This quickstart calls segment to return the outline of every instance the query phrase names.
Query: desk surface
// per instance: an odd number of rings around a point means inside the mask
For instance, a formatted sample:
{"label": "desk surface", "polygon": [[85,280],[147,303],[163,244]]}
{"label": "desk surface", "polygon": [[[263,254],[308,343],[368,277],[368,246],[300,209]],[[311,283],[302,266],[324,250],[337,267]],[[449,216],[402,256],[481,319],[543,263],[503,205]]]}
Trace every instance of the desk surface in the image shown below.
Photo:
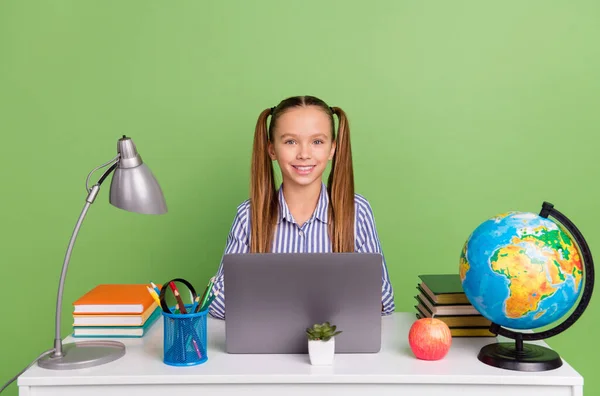
{"label": "desk surface", "polygon": [[[289,384],[343,383],[348,384],[391,384],[410,383],[433,384],[540,385],[583,386],[583,377],[565,362],[559,369],[543,372],[518,372],[491,367],[480,362],[477,355],[481,347],[497,340],[493,338],[454,338],[451,349],[444,359],[437,361],[423,361],[415,359],[408,345],[407,335],[414,318],[413,313],[397,313],[382,318],[382,351],[376,354],[336,354],[333,366],[311,366],[307,355],[234,355],[225,353],[225,322],[210,317],[208,325],[208,361],[201,365],[189,367],[172,367],[162,363],[163,320],[156,321],[145,337],[137,339],[121,339],[127,346],[126,356],[111,363],[87,369],[64,371],[47,370],[35,365],[18,378],[18,384],[25,387],[48,386],[164,384],[250,384],[254,383]],[[64,342],[74,341],[70,336]],[[544,342],[535,342],[545,346]],[[500,337],[498,341],[506,341]]]}

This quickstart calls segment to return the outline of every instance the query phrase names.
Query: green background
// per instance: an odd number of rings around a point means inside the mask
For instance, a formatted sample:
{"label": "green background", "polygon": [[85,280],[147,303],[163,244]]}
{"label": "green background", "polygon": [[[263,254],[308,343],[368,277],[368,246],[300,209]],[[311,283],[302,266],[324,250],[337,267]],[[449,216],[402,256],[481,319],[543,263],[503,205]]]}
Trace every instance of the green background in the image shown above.
{"label": "green background", "polygon": [[[260,111],[291,95],[313,94],[346,111],[350,118],[357,190],[371,201],[395,292],[397,311],[412,311],[418,273],[457,272],[461,246],[472,230],[490,216],[510,210],[538,212],[544,199],[551,202],[579,226],[593,252],[600,249],[597,204],[599,196],[597,159],[600,88],[600,4],[596,1],[275,1],[6,1],[0,1],[0,168],[2,173],[0,253],[3,305],[0,380],[2,384],[43,351],[52,347],[56,290],[65,249],[85,198],[84,180],[90,170],[114,157],[119,136],[129,134],[163,187],[170,211],[166,216],[142,216],[118,210],[108,204],[108,182],[91,208],[75,247],[65,289],[62,335],[70,333],[72,301],[99,283],[158,282],[181,276],[201,285],[216,271],[237,205],[247,198],[251,147],[255,123]],[[547,342],[584,376],[586,394],[600,394],[600,380],[592,375],[597,357],[595,329],[600,323],[597,294],[578,324]],[[6,394],[16,395],[16,384]]]}

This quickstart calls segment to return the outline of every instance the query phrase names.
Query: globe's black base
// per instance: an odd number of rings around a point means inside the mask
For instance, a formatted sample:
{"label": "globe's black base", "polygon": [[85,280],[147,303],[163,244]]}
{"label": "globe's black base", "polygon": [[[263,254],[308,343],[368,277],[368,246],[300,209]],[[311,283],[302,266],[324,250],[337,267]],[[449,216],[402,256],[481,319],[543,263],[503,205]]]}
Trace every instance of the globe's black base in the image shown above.
{"label": "globe's black base", "polygon": [[480,351],[478,355],[479,360],[491,366],[497,367],[510,370],[531,372],[536,371],[545,371],[555,369],[562,366],[562,360],[556,352],[548,348],[533,344],[523,344],[522,350],[518,351],[515,343],[495,343],[484,346]]}

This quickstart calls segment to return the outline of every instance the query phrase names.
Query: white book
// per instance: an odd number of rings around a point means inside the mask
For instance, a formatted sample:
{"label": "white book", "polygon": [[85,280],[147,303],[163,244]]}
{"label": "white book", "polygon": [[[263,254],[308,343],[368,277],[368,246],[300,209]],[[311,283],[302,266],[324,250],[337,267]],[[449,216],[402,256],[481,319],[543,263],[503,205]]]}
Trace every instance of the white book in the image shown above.
{"label": "white book", "polygon": [[73,314],[73,326],[139,326],[143,325],[153,312],[157,309],[158,305],[154,302],[143,314],[125,314],[121,315],[117,314],[105,315],[107,314]]}

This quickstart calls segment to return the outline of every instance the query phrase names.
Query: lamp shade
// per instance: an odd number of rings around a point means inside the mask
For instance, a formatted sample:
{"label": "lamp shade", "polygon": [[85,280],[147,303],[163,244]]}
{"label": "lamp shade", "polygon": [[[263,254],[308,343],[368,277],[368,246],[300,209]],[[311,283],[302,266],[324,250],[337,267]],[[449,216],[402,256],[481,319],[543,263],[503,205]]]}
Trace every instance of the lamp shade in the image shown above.
{"label": "lamp shade", "polygon": [[131,139],[124,136],[123,138],[118,141],[118,151],[120,155],[117,167],[112,178],[110,189],[110,203],[114,206],[132,212],[144,214],[163,214],[167,212],[167,208],[163,193],[156,179],[149,168],[143,162],[140,156],[137,152],[135,145]]}

